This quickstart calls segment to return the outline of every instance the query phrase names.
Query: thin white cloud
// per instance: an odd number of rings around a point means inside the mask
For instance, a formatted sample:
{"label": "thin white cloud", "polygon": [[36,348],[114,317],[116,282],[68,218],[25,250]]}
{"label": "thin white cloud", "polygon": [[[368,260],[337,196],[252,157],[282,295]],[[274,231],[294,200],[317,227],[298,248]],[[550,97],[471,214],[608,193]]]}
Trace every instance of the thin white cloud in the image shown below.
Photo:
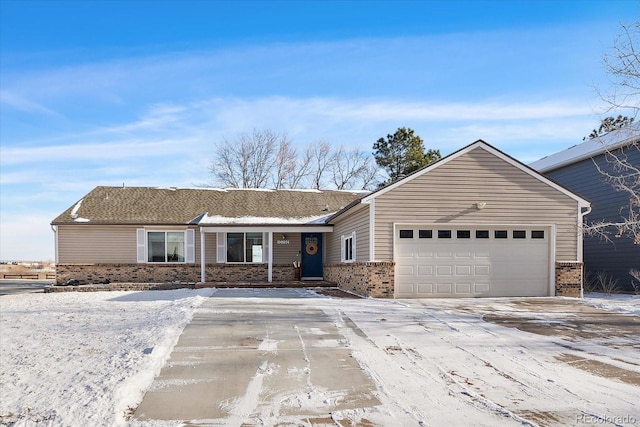
{"label": "thin white cloud", "polygon": [[175,154],[179,147],[183,147],[191,142],[189,138],[176,140],[172,139],[157,140],[153,137],[151,141],[140,139],[131,139],[115,142],[98,142],[83,144],[77,144],[31,147],[26,148],[20,147],[3,148],[0,153],[3,166],[17,164],[47,162],[68,162],[94,160],[98,161],[105,160],[132,159],[163,156]]}
{"label": "thin white cloud", "polygon": [[43,114],[58,117],[62,117],[60,114],[49,108],[37,102],[28,99],[18,94],[3,90],[0,93],[0,104],[6,108],[13,108],[23,112]]}

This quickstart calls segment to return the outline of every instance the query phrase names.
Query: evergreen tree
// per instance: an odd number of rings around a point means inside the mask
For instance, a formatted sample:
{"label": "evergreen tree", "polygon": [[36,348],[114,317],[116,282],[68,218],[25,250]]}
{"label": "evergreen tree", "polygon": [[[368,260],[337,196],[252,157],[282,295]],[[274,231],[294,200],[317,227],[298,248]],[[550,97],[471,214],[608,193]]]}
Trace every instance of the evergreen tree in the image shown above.
{"label": "evergreen tree", "polygon": [[373,144],[375,162],[381,167],[384,168],[389,176],[389,182],[394,181],[441,158],[439,150],[430,149],[425,153],[423,141],[419,136],[415,135],[413,130],[408,128],[399,128],[394,134],[388,134],[386,138],[380,138]]}

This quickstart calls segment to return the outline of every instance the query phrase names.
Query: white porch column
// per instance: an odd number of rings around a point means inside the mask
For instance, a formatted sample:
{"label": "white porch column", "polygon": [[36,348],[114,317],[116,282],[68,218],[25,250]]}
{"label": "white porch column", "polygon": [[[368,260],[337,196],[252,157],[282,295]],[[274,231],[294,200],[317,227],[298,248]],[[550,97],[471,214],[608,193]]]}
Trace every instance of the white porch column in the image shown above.
{"label": "white porch column", "polygon": [[206,257],[205,252],[205,234],[204,230],[200,227],[200,241],[201,263],[201,278],[200,282],[205,284],[206,280],[206,266],[205,261]]}
{"label": "white porch column", "polygon": [[267,256],[268,260],[268,282],[272,282],[273,270],[273,233],[274,232],[270,231],[266,234],[268,235],[267,241],[268,239],[268,252]]}

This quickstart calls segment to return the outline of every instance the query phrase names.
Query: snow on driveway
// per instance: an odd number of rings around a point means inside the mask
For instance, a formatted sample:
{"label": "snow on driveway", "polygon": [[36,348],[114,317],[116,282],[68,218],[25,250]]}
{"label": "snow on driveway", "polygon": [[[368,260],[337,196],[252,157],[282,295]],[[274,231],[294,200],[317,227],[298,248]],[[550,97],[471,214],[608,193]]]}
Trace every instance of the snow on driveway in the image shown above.
{"label": "snow on driveway", "polygon": [[[367,411],[331,414],[344,425],[368,422],[375,425],[542,425],[640,425],[640,336],[639,331],[640,296],[610,298],[591,294],[584,301],[564,298],[523,298],[415,300],[340,299],[320,296],[311,291],[248,290],[229,296],[254,305],[266,301],[325,312],[366,374],[372,378],[380,405]],[[219,291],[208,289],[167,291],[31,294],[0,296],[0,425],[124,425],[164,364],[183,329],[208,295],[219,295]],[[161,425],[135,421],[135,425]],[[239,298],[247,293],[254,298]]]}

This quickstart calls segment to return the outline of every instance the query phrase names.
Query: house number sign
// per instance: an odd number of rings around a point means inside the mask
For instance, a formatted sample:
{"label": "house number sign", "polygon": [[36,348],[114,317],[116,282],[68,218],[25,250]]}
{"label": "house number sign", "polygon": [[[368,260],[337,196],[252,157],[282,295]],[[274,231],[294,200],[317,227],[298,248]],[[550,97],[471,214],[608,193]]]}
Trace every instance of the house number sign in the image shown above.
{"label": "house number sign", "polygon": [[280,239],[282,240],[278,240],[277,239],[276,244],[281,245],[289,245],[289,243],[290,243],[288,239]]}

